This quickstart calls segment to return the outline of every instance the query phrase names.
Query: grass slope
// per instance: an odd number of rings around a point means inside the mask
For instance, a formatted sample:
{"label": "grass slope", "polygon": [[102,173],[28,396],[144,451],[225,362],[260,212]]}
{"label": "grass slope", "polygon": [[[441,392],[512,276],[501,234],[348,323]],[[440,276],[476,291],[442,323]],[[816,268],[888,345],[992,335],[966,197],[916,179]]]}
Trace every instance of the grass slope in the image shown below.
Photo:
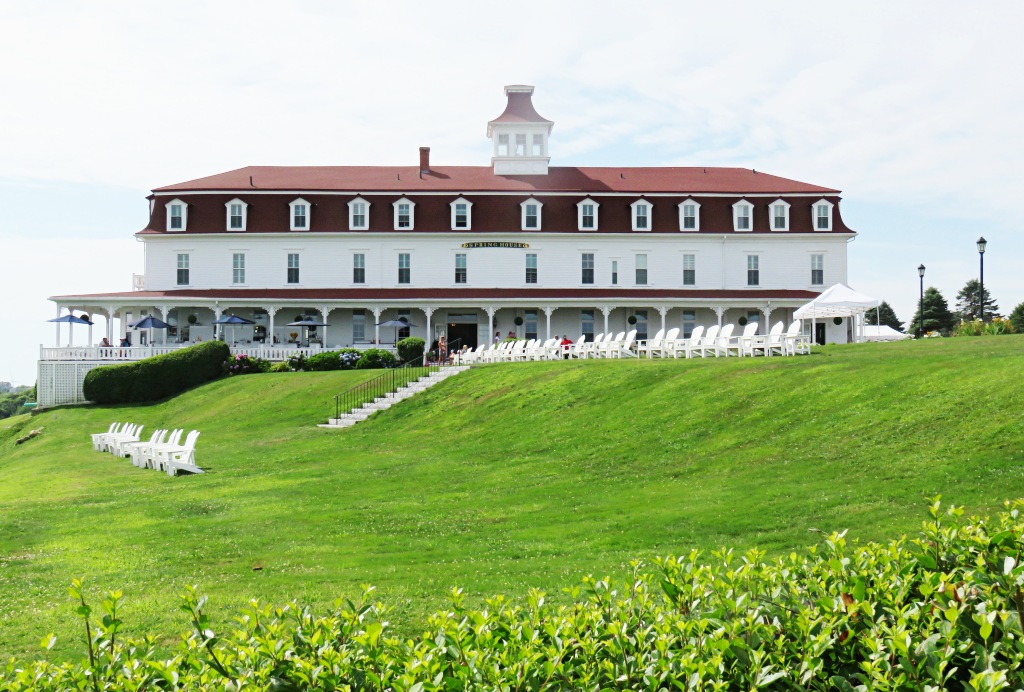
{"label": "grass slope", "polygon": [[[476,598],[501,592],[519,596],[533,585],[555,594],[587,573],[615,573],[629,559],[698,548],[759,546],[778,552],[816,541],[808,529],[850,530],[859,539],[883,539],[916,529],[932,494],[983,513],[1024,492],[1024,428],[1019,377],[1024,336],[832,347],[803,358],[542,363],[482,367],[460,375],[367,422],[342,432],[314,428],[331,411],[333,394],[368,376],[364,373],[269,374],[217,381],[165,402],[149,406],[64,409],[0,422],[0,644],[0,653],[33,656],[37,640],[50,630],[59,634],[58,655],[78,656],[77,627],[65,589],[72,576],[84,576],[98,589],[122,588],[129,600],[124,617],[131,631],[166,636],[184,629],[176,597],[183,584],[196,584],[211,596],[223,628],[229,612],[250,598],[323,604],[371,582],[395,609],[391,618],[408,632],[417,631],[424,612],[442,607],[447,589],[458,584]],[[91,451],[87,435],[121,419],[202,429],[197,456],[210,473],[173,479]],[[45,434],[17,448],[12,440],[24,431],[44,425]]]}

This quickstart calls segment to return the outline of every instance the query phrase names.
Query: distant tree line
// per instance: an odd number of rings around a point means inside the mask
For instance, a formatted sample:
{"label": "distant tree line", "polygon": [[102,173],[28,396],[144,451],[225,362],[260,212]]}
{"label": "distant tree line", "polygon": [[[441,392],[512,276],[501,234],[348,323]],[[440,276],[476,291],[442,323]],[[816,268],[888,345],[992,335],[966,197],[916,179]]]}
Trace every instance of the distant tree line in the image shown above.
{"label": "distant tree line", "polygon": [[[883,301],[877,309],[870,310],[865,315],[867,325],[886,325],[900,331],[905,331],[916,334],[923,329],[924,333],[934,332],[949,336],[960,323],[973,321],[982,318],[981,307],[984,303],[984,317],[986,322],[1002,317],[999,306],[986,287],[983,291],[978,279],[970,279],[957,294],[955,308],[951,310],[947,301],[937,288],[928,286],[905,330],[904,325],[887,302]],[[1007,318],[1018,333],[1024,332],[1024,301],[1016,306]]]}
{"label": "distant tree line", "polygon": [[4,419],[23,412],[23,403],[35,401],[36,395],[35,387],[21,387],[9,392],[0,394],[0,419]]}

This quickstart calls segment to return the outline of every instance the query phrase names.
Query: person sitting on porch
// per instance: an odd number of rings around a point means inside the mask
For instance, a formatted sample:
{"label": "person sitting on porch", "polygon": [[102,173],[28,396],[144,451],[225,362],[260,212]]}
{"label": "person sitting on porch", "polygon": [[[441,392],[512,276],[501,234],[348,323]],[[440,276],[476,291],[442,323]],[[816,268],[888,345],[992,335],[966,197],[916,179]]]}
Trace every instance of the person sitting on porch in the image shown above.
{"label": "person sitting on porch", "polygon": [[120,343],[120,347],[131,347],[131,344],[130,335],[126,335],[121,339]]}
{"label": "person sitting on porch", "polygon": [[99,345],[100,348],[110,347],[111,345],[108,339],[109,338],[103,337]]}

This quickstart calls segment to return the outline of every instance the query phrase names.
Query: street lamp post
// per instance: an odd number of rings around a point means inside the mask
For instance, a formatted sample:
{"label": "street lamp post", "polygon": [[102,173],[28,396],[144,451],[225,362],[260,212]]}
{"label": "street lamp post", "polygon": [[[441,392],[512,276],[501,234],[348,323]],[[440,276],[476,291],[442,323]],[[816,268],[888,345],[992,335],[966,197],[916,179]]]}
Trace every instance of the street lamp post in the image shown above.
{"label": "street lamp post", "polygon": [[918,336],[919,338],[923,337],[924,333],[923,297],[923,278],[925,274],[925,265],[921,264],[918,268],[918,272],[920,281],[919,316],[919,331]]}
{"label": "street lamp post", "polygon": [[977,245],[980,263],[979,274],[979,299],[980,307],[979,311],[981,320],[984,324],[985,320],[984,275],[984,254],[986,250],[987,242],[983,236],[978,238]]}

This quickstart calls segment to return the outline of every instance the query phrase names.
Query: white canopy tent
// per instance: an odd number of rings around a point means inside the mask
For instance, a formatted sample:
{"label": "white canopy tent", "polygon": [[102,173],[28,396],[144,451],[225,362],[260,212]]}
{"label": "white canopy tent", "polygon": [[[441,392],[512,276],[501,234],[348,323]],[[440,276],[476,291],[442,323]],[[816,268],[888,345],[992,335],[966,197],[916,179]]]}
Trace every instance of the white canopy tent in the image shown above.
{"label": "white canopy tent", "polygon": [[[813,323],[818,319],[861,316],[869,310],[875,308],[881,303],[877,300],[859,293],[844,284],[836,284],[822,292],[818,297],[801,307],[793,314],[796,319],[812,321],[812,342],[814,331]],[[863,326],[863,318],[857,321],[859,328],[857,341],[864,341]]]}
{"label": "white canopy tent", "polygon": [[864,325],[862,329],[865,340],[870,342],[875,341],[896,341],[911,338],[911,335],[898,331],[887,325]]}

